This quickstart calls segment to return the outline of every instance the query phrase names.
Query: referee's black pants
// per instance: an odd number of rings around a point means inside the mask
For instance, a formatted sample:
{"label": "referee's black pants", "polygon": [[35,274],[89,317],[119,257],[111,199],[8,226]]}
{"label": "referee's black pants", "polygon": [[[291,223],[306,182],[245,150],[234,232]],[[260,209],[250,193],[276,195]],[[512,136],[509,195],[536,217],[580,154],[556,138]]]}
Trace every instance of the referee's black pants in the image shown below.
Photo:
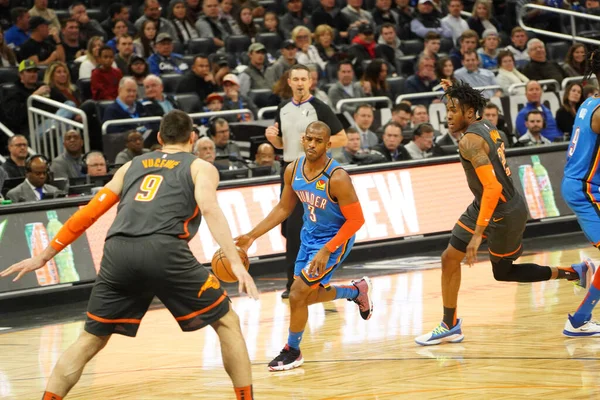
{"label": "referee's black pants", "polygon": [[[281,230],[282,234],[286,239],[286,250],[285,259],[287,278],[286,289],[290,291],[294,278],[294,273],[295,261],[300,248],[300,234],[303,224],[303,208],[302,204],[299,200],[291,215],[281,225]],[[282,165],[281,174],[281,193],[285,184],[289,184],[289,182],[284,182],[285,169],[291,163],[283,161]]]}

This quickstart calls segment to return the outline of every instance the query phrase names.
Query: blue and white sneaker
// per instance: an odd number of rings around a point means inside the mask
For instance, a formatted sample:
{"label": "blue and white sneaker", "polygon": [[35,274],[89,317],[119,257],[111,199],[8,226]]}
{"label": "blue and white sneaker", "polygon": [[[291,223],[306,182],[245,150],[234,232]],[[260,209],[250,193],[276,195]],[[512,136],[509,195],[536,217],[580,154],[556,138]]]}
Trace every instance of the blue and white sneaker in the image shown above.
{"label": "blue and white sneaker", "polygon": [[600,324],[595,321],[587,321],[582,325],[576,328],[572,325],[572,317],[569,313],[563,332],[564,336],[575,337],[581,337],[600,336]]}
{"label": "blue and white sneaker", "polygon": [[596,266],[595,265],[590,258],[586,258],[585,260],[580,263],[571,265],[571,266],[577,273],[579,277],[579,280],[575,282],[576,286],[576,292],[584,288],[587,294],[587,292],[591,286],[593,279],[594,274],[596,270]]}
{"label": "blue and white sneaker", "polygon": [[458,319],[456,324],[453,328],[449,329],[446,324],[442,322],[434,329],[430,332],[415,338],[416,343],[423,346],[436,345],[446,342],[453,343],[459,343],[464,340],[464,336],[462,333],[461,324],[462,326],[462,319]]}

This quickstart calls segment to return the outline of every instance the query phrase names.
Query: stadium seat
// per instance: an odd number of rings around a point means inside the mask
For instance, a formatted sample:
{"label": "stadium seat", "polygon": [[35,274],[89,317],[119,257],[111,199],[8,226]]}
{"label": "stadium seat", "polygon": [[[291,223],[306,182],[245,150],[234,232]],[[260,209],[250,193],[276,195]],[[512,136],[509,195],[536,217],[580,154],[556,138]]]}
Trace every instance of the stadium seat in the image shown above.
{"label": "stadium seat", "polygon": [[87,11],[88,17],[99,22],[101,22],[108,18],[108,14],[101,9],[97,8],[88,8]]}
{"label": "stadium seat", "polygon": [[418,55],[424,48],[424,44],[422,40],[420,39],[412,39],[408,40],[405,40],[401,42],[401,49],[405,55]]}
{"label": "stadium seat", "polygon": [[79,71],[80,63],[73,62],[69,64],[68,65],[68,66],[71,78],[71,82],[76,82],[79,78]]}
{"label": "stadium seat", "polygon": [[569,50],[570,44],[566,42],[551,42],[549,43],[545,43],[546,47],[547,55],[547,59],[550,61],[560,61],[564,60],[565,56]]}
{"label": "stadium seat", "polygon": [[274,0],[259,0],[258,2],[260,6],[262,6],[265,10],[266,11],[273,11],[278,13],[279,15],[282,10],[282,7],[278,5],[278,2]]}
{"label": "stadium seat", "polygon": [[48,67],[49,66],[43,65],[38,65],[39,70],[38,71],[38,77],[39,81],[43,81],[44,79],[45,73]]}
{"label": "stadium seat", "polygon": [[251,40],[249,36],[245,35],[233,35],[226,38],[225,47],[227,53],[233,54],[246,53],[248,50],[248,48],[251,44]]}
{"label": "stadium seat", "polygon": [[395,104],[395,101],[398,96],[404,93],[405,87],[405,82],[406,78],[404,77],[388,77],[386,80],[388,84],[390,89],[392,102]]}
{"label": "stadium seat", "polygon": [[326,66],[326,77],[327,82],[329,82],[333,83],[337,81],[337,76],[338,64],[333,62],[328,62]]}
{"label": "stadium seat", "polygon": [[0,83],[13,83],[18,81],[19,79],[18,67],[0,67]]}
{"label": "stadium seat", "polygon": [[0,102],[5,100],[4,99],[6,98],[6,94],[16,86],[15,83],[2,83],[4,84],[0,84]]}
{"label": "stadium seat", "polygon": [[70,18],[70,14],[68,10],[66,9],[55,9],[56,16],[60,22],[61,21]]}
{"label": "stadium seat", "polygon": [[201,112],[202,107],[201,106],[201,101],[196,93],[187,93],[185,94],[179,94],[175,96],[176,100],[180,103],[182,110],[188,113],[194,113]]}
{"label": "stadium seat", "polygon": [[445,53],[449,53],[452,48],[454,48],[454,44],[451,38],[443,38],[441,39],[441,43],[440,50],[438,51]]}
{"label": "stadium seat", "polygon": [[266,47],[267,51],[272,55],[276,54],[276,52],[280,50],[281,44],[281,39],[277,34],[273,33],[258,33],[255,38],[256,42],[262,43]]}
{"label": "stadium seat", "polygon": [[91,79],[89,78],[85,78],[77,80],[76,84],[80,91],[82,98],[86,100],[88,99],[92,99],[91,86]]}
{"label": "stadium seat", "polygon": [[97,110],[96,114],[101,125],[102,121],[104,112],[111,104],[115,102],[111,100],[102,100],[104,101],[99,101],[95,102],[96,104],[96,110]]}
{"label": "stadium seat", "polygon": [[185,52],[185,44],[178,41],[174,41],[173,44],[173,53],[175,53],[183,55]]}
{"label": "stadium seat", "polygon": [[257,106],[259,108],[265,107],[269,106],[269,98],[272,93],[272,89],[254,89],[249,91],[248,95],[254,102]]}
{"label": "stadium seat", "polygon": [[164,74],[160,76],[161,80],[162,80],[164,89],[164,93],[175,94],[179,83],[183,77],[181,74],[173,73],[168,74]]}
{"label": "stadium seat", "polygon": [[200,54],[204,54],[208,55],[217,50],[216,49],[212,38],[198,38],[188,41],[188,54],[193,55]]}
{"label": "stadium seat", "polygon": [[183,58],[183,62],[185,62],[188,66],[191,69],[193,65],[195,57],[195,55],[184,55]]}

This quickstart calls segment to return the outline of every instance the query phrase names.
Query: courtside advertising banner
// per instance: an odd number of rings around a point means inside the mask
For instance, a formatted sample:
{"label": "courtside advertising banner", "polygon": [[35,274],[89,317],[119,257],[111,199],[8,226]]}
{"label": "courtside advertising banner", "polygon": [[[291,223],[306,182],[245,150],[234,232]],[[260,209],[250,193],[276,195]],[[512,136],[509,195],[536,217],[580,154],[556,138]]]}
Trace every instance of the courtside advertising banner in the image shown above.
{"label": "courtside advertising banner", "polygon": [[[365,223],[357,234],[357,244],[385,240],[418,237],[422,235],[449,232],[461,214],[473,199],[459,161],[451,163],[372,172],[358,172],[351,175],[365,218]],[[0,280],[0,292],[64,283],[93,280],[100,266],[106,234],[115,217],[117,206],[115,205],[73,244],[70,252],[58,259],[38,275],[31,274],[19,283],[14,283],[9,279]],[[560,196],[560,183],[564,161],[563,151],[531,156],[507,157],[514,183],[526,197],[532,219],[549,218],[554,216],[571,214]],[[59,227],[78,208],[70,207],[55,211],[37,211],[0,216],[0,241],[3,269],[19,260],[33,255],[46,245]],[[278,202],[280,193],[279,182],[260,185],[219,189],[217,194],[219,203],[227,219],[234,237],[250,230],[266,216]],[[279,255],[285,253],[285,240],[282,236],[280,227],[276,227],[255,242],[247,254],[252,257]],[[208,264],[218,247],[204,220],[197,235],[190,241],[191,250],[200,262]],[[323,197],[328,197],[323,189]]]}

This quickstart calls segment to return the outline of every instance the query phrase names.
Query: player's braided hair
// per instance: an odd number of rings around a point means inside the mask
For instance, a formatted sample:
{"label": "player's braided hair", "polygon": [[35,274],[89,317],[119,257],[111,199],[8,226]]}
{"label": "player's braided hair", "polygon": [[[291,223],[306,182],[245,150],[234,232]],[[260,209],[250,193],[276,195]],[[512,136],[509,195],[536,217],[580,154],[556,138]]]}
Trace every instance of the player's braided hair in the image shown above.
{"label": "player's braided hair", "polygon": [[597,48],[590,53],[588,57],[589,62],[588,63],[588,67],[585,75],[582,81],[582,86],[586,85],[592,74],[599,76],[600,74],[600,48]]}
{"label": "player's braided hair", "polygon": [[460,80],[457,80],[447,89],[442,99],[447,96],[459,100],[461,105],[474,108],[479,115],[482,115],[483,110],[488,102],[482,94],[482,91],[474,89],[468,84]]}

